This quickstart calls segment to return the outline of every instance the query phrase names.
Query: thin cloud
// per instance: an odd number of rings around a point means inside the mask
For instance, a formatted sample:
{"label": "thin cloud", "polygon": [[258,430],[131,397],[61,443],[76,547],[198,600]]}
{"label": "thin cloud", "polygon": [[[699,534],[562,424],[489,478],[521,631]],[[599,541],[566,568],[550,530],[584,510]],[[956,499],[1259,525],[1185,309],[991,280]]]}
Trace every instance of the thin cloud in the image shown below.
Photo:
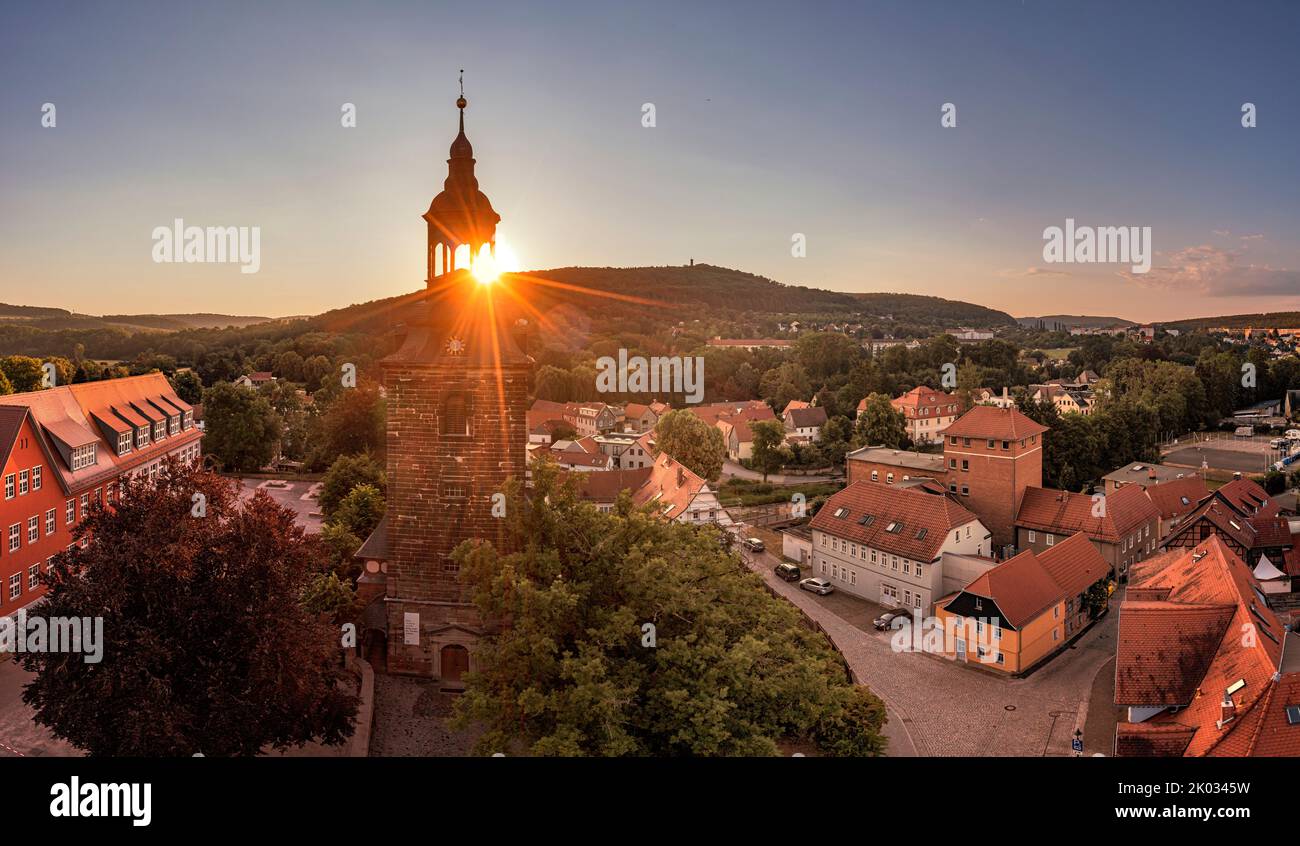
{"label": "thin cloud", "polygon": [[1119,275],[1144,288],[1196,293],[1212,297],[1227,296],[1300,295],[1300,271],[1242,262],[1242,251],[1225,249],[1206,244],[1169,253],[1168,263],[1152,267],[1147,273],[1139,274],[1126,270],[1120,271]]}

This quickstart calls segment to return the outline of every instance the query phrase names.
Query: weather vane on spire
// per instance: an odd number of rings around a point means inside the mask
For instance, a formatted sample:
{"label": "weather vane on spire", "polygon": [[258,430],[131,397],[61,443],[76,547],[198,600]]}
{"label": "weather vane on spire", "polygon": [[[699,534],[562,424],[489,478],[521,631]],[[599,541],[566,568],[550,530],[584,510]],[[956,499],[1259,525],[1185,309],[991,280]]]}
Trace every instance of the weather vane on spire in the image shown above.
{"label": "weather vane on spire", "polygon": [[460,75],[459,79],[460,89],[460,95],[457,101],[457,107],[462,110],[466,107],[467,101],[464,96],[463,79],[464,69],[460,69]]}

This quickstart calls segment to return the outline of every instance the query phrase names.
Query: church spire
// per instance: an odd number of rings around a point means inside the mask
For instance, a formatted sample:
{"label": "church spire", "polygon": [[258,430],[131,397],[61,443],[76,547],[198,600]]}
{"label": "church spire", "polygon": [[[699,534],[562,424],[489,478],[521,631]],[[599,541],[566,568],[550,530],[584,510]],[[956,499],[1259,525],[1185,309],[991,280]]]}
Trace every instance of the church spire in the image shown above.
{"label": "church spire", "polygon": [[428,224],[428,284],[432,284],[432,279],[455,269],[455,251],[461,244],[468,245],[472,256],[485,244],[495,246],[495,227],[500,219],[486,196],[480,191],[474,171],[475,163],[472,146],[465,133],[464,113],[468,103],[464,95],[462,68],[460,80],[460,93],[456,103],[459,113],[459,131],[450,148],[447,175],[442,192],[435,197],[424,217]]}

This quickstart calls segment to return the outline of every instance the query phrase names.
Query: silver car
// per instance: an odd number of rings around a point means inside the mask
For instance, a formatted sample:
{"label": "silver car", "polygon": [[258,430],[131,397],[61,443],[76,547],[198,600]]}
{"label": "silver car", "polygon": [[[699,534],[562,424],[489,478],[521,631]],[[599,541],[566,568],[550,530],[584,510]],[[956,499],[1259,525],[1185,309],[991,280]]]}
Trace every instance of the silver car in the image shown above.
{"label": "silver car", "polygon": [[833,585],[825,579],[813,577],[801,580],[799,584],[802,589],[821,595],[826,595],[834,591]]}

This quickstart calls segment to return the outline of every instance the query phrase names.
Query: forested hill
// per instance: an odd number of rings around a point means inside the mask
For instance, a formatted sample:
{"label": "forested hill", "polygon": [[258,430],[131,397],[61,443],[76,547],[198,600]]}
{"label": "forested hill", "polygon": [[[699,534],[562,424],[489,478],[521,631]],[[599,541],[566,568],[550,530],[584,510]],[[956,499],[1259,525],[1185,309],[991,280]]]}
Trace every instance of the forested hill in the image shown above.
{"label": "forested hill", "polygon": [[925,324],[942,323],[947,324],[946,328],[1012,326],[1017,322],[1007,313],[975,304],[923,295],[895,293],[859,293],[850,295],[857,301],[857,310],[869,316],[891,315],[896,322]]}
{"label": "forested hill", "polygon": [[[866,319],[891,316],[899,324],[993,327],[1015,325],[1010,314],[974,304],[921,295],[894,293],[845,293],[783,284],[761,276],[717,266],[698,264],[691,266],[638,267],[623,268],[569,267],[520,273],[519,277],[538,280],[528,293],[529,300],[541,309],[568,301],[583,306],[599,304],[603,310],[619,312],[631,309],[645,316],[648,312],[670,322],[726,314],[804,315],[835,314],[847,319],[857,316]],[[386,300],[340,309],[320,316],[327,323],[367,323],[369,315],[391,309],[392,301]],[[613,294],[620,299],[601,298],[601,294]],[[643,300],[649,303],[637,306],[632,300]],[[511,284],[518,289],[524,284],[517,281]]]}
{"label": "forested hill", "polygon": [[1163,326],[1176,328],[1187,331],[1217,327],[1236,328],[1256,328],[1263,327],[1294,328],[1300,325],[1300,312],[1291,311],[1232,315],[1217,317],[1209,317],[1163,322]]}
{"label": "forested hill", "polygon": [[850,294],[783,284],[767,278],[737,270],[704,264],[689,266],[635,267],[625,268],[569,267],[523,273],[523,277],[536,277],[591,290],[640,297],[668,304],[697,304],[714,309],[769,313],[807,313],[852,310],[858,308],[854,296]]}

